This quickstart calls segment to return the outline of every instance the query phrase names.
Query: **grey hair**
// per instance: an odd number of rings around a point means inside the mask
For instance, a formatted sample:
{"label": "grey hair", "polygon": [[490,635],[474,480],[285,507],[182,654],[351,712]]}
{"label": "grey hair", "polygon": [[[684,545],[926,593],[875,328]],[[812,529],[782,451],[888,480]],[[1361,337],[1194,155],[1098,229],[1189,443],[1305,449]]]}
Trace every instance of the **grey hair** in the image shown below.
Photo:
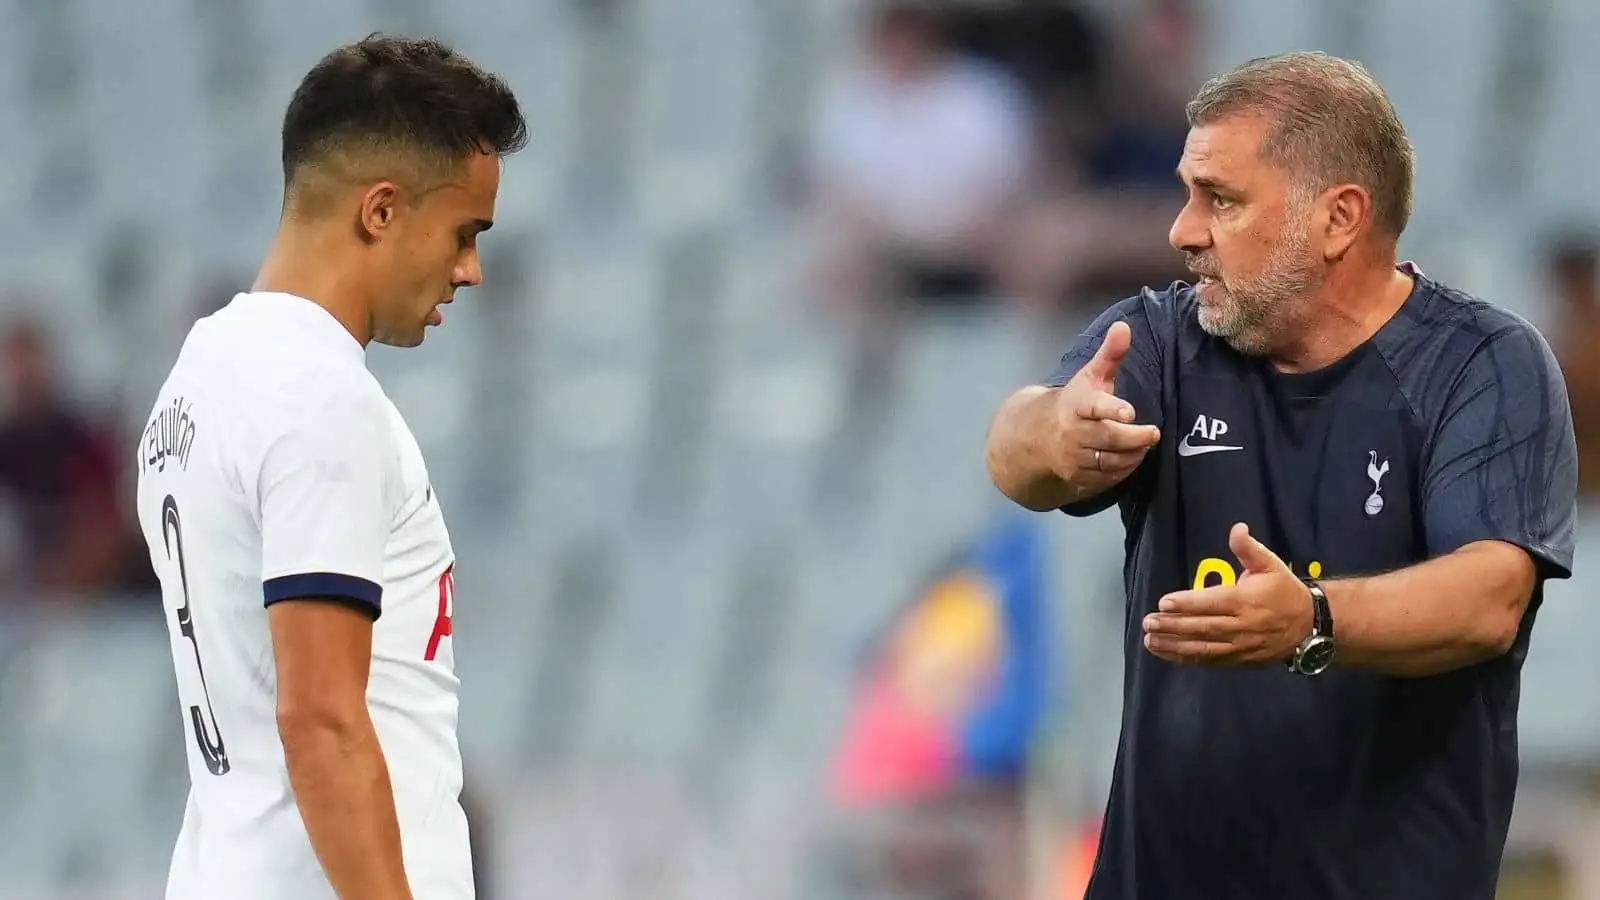
{"label": "grey hair", "polygon": [[1298,52],[1256,59],[1207,81],[1185,107],[1190,127],[1211,124],[1234,114],[1262,114],[1271,121],[1260,149],[1263,160],[1288,172],[1298,195],[1313,195],[1336,184],[1353,183],[1365,188],[1373,198],[1375,225],[1397,238],[1404,230],[1412,213],[1415,157],[1413,146],[1386,92],[1362,65],[1321,52]]}

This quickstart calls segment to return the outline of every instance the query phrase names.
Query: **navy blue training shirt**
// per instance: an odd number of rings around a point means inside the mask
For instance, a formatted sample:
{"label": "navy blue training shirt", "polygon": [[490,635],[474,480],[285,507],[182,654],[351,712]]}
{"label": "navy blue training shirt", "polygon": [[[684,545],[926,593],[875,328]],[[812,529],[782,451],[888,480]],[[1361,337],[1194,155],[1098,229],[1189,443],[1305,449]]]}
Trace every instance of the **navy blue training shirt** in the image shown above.
{"label": "navy blue training shirt", "polygon": [[1128,321],[1133,339],[1115,390],[1135,407],[1138,422],[1159,426],[1163,437],[1132,477],[1104,496],[1064,511],[1084,516],[1118,504],[1127,533],[1124,709],[1118,755],[1089,900],[1493,900],[1517,782],[1520,670],[1543,589],[1538,587],[1512,651],[1500,658],[1433,678],[1400,678],[1335,667],[1316,677],[1298,676],[1280,665],[1225,669],[1170,664],[1143,648],[1141,622],[1165,593],[1235,579],[1239,565],[1226,544],[1230,526],[1241,520],[1300,575],[1333,578],[1383,573],[1492,538],[1520,545],[1536,558],[1541,578],[1570,576],[1575,523],[1576,453],[1564,383],[1546,342],[1527,321],[1431,280],[1406,263],[1416,285],[1402,308],[1374,337],[1338,362],[1313,373],[1284,374],[1201,331],[1192,288],[1182,282],[1117,303],[1080,337],[1048,384],[1062,385],[1095,354],[1112,322]]}

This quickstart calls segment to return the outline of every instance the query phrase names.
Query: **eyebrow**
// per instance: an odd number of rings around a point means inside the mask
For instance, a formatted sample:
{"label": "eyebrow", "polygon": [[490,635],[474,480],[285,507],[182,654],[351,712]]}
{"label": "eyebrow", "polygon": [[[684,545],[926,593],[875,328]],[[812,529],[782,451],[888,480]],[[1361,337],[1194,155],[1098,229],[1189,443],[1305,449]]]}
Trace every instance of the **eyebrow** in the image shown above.
{"label": "eyebrow", "polygon": [[[1209,190],[1218,191],[1231,191],[1233,188],[1214,178],[1206,176],[1199,176],[1187,182],[1193,186]],[[1180,181],[1185,181],[1181,169],[1174,171]]]}

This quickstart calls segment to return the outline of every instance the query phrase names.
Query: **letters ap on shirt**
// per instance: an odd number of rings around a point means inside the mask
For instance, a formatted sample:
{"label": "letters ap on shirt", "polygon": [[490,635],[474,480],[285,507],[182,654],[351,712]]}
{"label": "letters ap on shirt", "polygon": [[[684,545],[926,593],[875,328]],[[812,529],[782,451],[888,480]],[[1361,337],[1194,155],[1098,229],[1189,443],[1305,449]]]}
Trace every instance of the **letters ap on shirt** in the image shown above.
{"label": "letters ap on shirt", "polygon": [[[1242,446],[1215,443],[1230,430],[1227,423],[1223,419],[1202,414],[1197,416],[1194,426],[1184,437],[1179,444],[1178,451],[1181,456],[1191,456],[1225,451],[1242,450]],[[1197,437],[1202,443],[1195,443]]]}

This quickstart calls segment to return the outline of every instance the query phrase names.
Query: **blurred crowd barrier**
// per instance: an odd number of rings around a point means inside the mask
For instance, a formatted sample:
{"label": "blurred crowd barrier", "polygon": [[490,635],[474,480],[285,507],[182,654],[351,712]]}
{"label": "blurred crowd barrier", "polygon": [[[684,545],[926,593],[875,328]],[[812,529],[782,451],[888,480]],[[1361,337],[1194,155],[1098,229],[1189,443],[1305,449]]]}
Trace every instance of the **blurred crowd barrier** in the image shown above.
{"label": "blurred crowd barrier", "polygon": [[[1046,375],[1081,323],[1114,298],[1182,274],[1165,234],[1180,201],[1171,174],[1184,138],[1183,101],[1205,75],[1260,54],[1315,47],[1363,60],[1389,89],[1418,148],[1417,214],[1401,249],[1430,273],[1526,315],[1549,334],[1568,376],[1590,498],[1599,486],[1600,294],[1595,280],[1600,171],[1593,163],[1600,3],[1478,0],[1112,0],[871,3],[863,0],[177,0],[0,0],[0,587],[0,900],[114,900],[159,897],[186,783],[167,641],[144,550],[130,519],[135,432],[189,325],[248,287],[279,210],[278,120],[297,79],[326,50],[376,29],[441,36],[506,77],[527,106],[534,144],[508,164],[482,286],[415,352],[374,348],[370,363],[419,436],[459,554],[456,633],[467,784],[484,899],[1076,898],[1086,879],[1120,717],[1121,533],[1114,515],[1086,522],[1012,512],[988,483],[981,452],[989,415],[1010,389]],[[1506,873],[1507,898],[1600,898],[1600,657],[1585,584],[1600,536],[1588,507],[1574,581],[1553,586],[1534,636],[1522,708],[1524,783]]]}

